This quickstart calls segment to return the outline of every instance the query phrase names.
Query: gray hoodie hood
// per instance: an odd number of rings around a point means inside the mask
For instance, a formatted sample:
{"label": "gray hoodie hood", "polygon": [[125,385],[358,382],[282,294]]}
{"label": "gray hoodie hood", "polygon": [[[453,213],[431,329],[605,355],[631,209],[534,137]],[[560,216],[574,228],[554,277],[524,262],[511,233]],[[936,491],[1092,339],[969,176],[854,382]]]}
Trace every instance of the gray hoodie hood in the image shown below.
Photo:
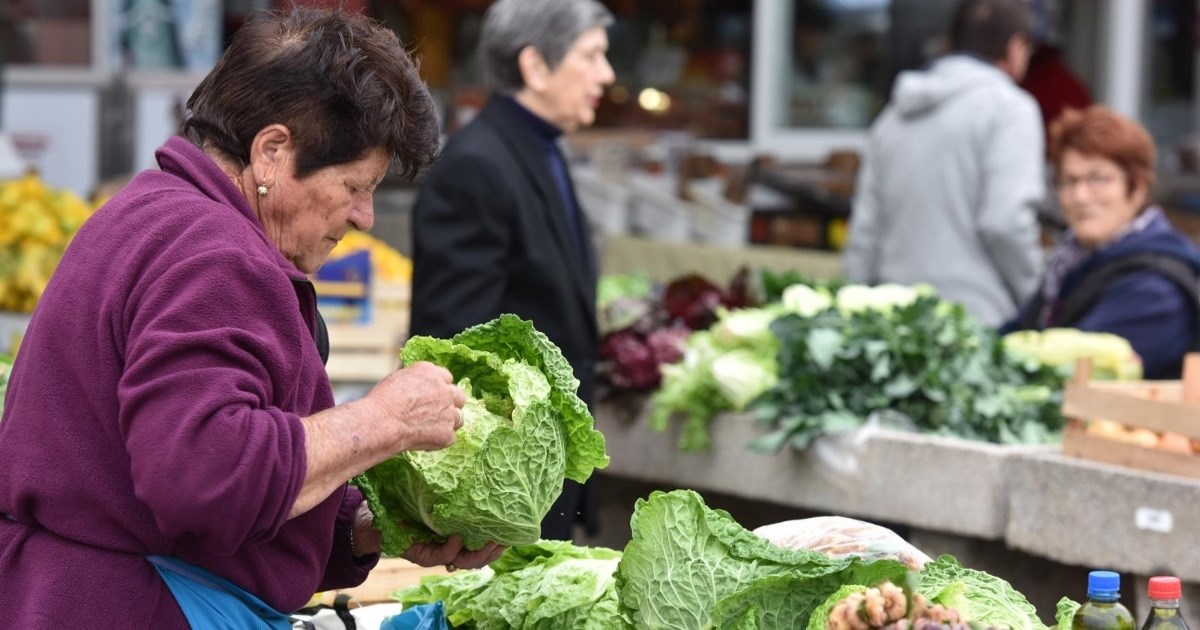
{"label": "gray hoodie hood", "polygon": [[925,70],[903,72],[898,76],[892,95],[892,101],[898,113],[906,119],[925,115],[943,103],[975,90],[994,87],[998,78],[1011,82],[1011,78],[994,65],[972,56],[957,54],[944,57],[934,62],[932,66]]}

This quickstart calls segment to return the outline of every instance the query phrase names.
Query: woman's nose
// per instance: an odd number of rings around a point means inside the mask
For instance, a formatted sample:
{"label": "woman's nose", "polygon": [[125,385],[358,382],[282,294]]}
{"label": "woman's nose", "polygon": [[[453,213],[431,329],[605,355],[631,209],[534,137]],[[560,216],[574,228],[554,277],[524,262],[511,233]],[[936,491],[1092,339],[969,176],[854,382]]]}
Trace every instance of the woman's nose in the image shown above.
{"label": "woman's nose", "polygon": [[374,220],[373,199],[363,204],[357,205],[351,214],[350,221],[355,228],[361,231],[369,231],[373,226]]}

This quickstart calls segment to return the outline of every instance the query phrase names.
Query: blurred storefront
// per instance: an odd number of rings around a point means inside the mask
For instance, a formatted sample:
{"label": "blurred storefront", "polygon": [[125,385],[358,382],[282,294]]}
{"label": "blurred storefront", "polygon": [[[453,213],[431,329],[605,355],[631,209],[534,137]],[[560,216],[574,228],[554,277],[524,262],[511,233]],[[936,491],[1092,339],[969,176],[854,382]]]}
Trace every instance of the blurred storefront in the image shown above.
{"label": "blurred storefront", "polygon": [[[821,163],[831,155],[860,148],[868,125],[884,104],[896,72],[921,65],[941,49],[940,29],[955,0],[604,0],[617,16],[611,34],[611,60],[619,78],[600,106],[596,134],[633,130],[660,145],[699,147],[727,163],[744,163],[759,154],[780,160]],[[252,10],[277,5],[271,0],[14,0],[0,8],[0,53],[4,62],[0,127],[48,181],[86,193],[104,179],[151,165],[154,148],[177,128],[183,101],[218,56],[228,36]],[[1195,0],[1103,0],[1095,2],[1031,0],[1041,19],[1039,32],[1061,47],[1063,60],[1096,100],[1144,120],[1163,147],[1165,168],[1181,172],[1195,167],[1197,139]],[[442,104],[448,132],[467,122],[486,97],[474,49],[487,0],[362,0],[347,2],[308,1],[365,11],[389,24],[421,55],[425,76]]]}

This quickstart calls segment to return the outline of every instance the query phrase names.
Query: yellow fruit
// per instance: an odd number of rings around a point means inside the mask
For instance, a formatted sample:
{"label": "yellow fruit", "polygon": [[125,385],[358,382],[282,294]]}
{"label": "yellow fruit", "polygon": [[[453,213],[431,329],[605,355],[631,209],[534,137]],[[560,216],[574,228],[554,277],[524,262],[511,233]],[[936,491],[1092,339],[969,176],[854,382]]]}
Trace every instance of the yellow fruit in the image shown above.
{"label": "yellow fruit", "polygon": [[69,241],[95,209],[73,192],[49,187],[33,172],[18,179],[0,183],[0,309],[26,312],[32,311],[45,288]]}
{"label": "yellow fruit", "polygon": [[411,280],[412,272],[411,261],[386,243],[365,233],[357,231],[348,232],[331,253],[330,259],[340,258],[361,250],[369,250],[373,273],[381,280],[406,282]]}
{"label": "yellow fruit", "polygon": [[1128,441],[1127,436],[1128,432],[1126,428],[1123,424],[1113,421],[1101,419],[1097,419],[1088,421],[1086,433],[1093,436],[1119,441]]}
{"label": "yellow fruit", "polygon": [[1160,438],[1151,430],[1143,428],[1135,428],[1129,431],[1129,441],[1134,444],[1149,448],[1153,448],[1157,446]]}

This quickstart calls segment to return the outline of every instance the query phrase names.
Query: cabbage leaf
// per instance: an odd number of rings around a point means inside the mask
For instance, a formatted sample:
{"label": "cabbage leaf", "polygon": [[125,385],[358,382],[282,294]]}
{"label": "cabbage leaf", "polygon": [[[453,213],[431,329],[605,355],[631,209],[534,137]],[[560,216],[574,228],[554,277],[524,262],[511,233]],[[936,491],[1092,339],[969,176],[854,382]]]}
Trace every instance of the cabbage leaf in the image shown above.
{"label": "cabbage leaf", "polygon": [[463,409],[464,424],[451,447],[436,451],[405,451],[385,460],[354,480],[367,499],[383,538],[383,552],[397,556],[415,542],[441,541],[457,533],[469,549],[479,549],[489,541],[511,546],[530,545],[540,538],[540,523],[559,494],[565,477],[582,483],[608,463],[603,436],[594,429],[592,416],[577,395],[578,381],[558,348],[528,322],[509,314],[467,330],[449,340],[414,336],[400,353],[405,364],[426,360],[447,368],[469,397]]}
{"label": "cabbage leaf", "polygon": [[393,597],[407,606],[445,601],[448,622],[457,627],[506,629],[603,630],[621,627],[614,576],[621,553],[610,549],[573,546],[570,542],[542,540],[530,546],[509,548],[490,568],[423,578],[419,585],[398,591]]}
{"label": "cabbage leaf", "polygon": [[876,584],[885,580],[901,580],[908,570],[901,563],[891,560],[865,562],[858,558],[833,559],[819,552],[790,550],[777,547],[740,526],[726,511],[709,509],[696,492],[682,490],[669,493],[656,492],[637,502],[631,523],[632,535],[617,570],[616,579],[622,615],[635,628],[650,630],[665,628],[680,630],[719,628],[793,629],[806,627],[811,613],[844,584]]}

